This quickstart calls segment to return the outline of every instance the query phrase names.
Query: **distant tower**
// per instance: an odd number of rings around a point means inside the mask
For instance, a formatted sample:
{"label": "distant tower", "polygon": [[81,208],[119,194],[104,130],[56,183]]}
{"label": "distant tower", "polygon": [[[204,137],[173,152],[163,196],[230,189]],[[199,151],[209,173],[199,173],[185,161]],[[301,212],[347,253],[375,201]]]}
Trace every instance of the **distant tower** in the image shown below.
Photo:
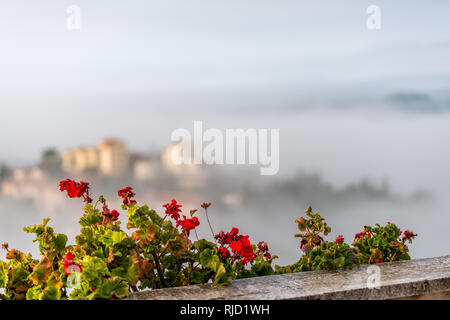
{"label": "distant tower", "polygon": [[97,147],[98,151],[99,159],[99,169],[100,173],[106,176],[115,177],[122,177],[128,173],[129,169],[129,156],[126,147],[124,143],[120,141],[111,139],[105,139],[100,142]]}

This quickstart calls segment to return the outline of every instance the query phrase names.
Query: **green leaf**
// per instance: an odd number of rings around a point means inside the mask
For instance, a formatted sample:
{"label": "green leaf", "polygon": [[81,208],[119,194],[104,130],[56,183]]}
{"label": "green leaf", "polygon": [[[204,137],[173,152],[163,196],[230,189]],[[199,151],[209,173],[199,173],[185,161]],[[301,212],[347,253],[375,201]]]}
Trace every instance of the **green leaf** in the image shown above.
{"label": "green leaf", "polygon": [[39,299],[42,300],[60,300],[61,298],[61,292],[58,287],[54,286],[50,286],[50,287],[45,288],[41,295]]}
{"label": "green leaf", "polygon": [[177,260],[175,256],[171,255],[165,255],[162,260],[164,267],[170,270],[174,269],[178,266],[176,264]]}
{"label": "green leaf", "polygon": [[79,223],[81,226],[86,227],[94,225],[96,225],[104,219],[99,215],[101,214],[88,212],[88,213],[85,214],[80,218]]}
{"label": "green leaf", "polygon": [[181,282],[180,272],[172,271],[166,271],[164,275],[165,281],[168,286],[178,286],[182,283]]}
{"label": "green leaf", "polygon": [[9,271],[8,263],[5,262],[0,260],[0,288],[6,288],[8,284],[8,269]]}
{"label": "green leaf", "polygon": [[128,239],[128,237],[126,233],[122,231],[113,231],[112,233],[112,237],[113,245],[119,244],[123,242],[126,239]]}
{"label": "green leaf", "polygon": [[233,275],[231,273],[227,273],[227,272],[222,262],[220,264],[216,266],[215,271],[215,273],[214,284],[218,286],[229,285],[232,279],[233,279]]}
{"label": "green leaf", "polygon": [[192,271],[190,276],[191,278],[191,282],[195,283],[196,284],[200,284],[205,282],[205,277],[203,273],[199,271],[193,270],[195,271]]}
{"label": "green leaf", "polygon": [[103,259],[97,257],[85,256],[81,262],[82,270],[82,278],[89,282],[89,281],[93,281],[97,279],[102,276],[106,276],[110,274],[106,264],[103,260]]}
{"label": "green leaf", "polygon": [[212,249],[216,248],[216,245],[212,242],[210,242],[204,239],[200,239],[202,240],[197,241],[194,243],[194,247],[200,252],[204,251],[206,249]]}
{"label": "green leaf", "polygon": [[185,253],[186,249],[186,244],[183,237],[179,236],[169,240],[166,245],[166,248],[167,246],[169,252],[173,254],[174,256],[179,257],[180,257]]}
{"label": "green leaf", "polygon": [[107,246],[113,246],[122,243],[124,240],[128,239],[128,236],[125,232],[121,231],[117,231],[107,230],[104,234],[99,237],[100,242]]}
{"label": "green leaf", "polygon": [[42,293],[42,285],[37,285],[39,286],[35,286],[29,289],[26,294],[26,300],[39,300]]}
{"label": "green leaf", "polygon": [[99,298],[101,298],[106,299],[114,296],[118,298],[123,298],[129,295],[128,288],[126,282],[121,279],[118,277],[111,277],[113,278],[105,279],[101,284],[100,288],[97,288],[96,293]]}
{"label": "green leaf", "polygon": [[251,271],[255,273],[258,276],[262,276],[271,275],[273,274],[273,270],[269,262],[264,261],[262,262],[254,263],[251,268]]}
{"label": "green leaf", "polygon": [[167,220],[163,222],[162,225],[162,229],[166,231],[171,231],[173,229],[173,225],[171,221],[169,220]]}
{"label": "green leaf", "polygon": [[200,255],[200,262],[202,266],[206,268],[210,266],[213,260],[212,256],[213,256],[212,250],[210,249],[205,249]]}
{"label": "green leaf", "polygon": [[68,237],[64,234],[57,234],[56,238],[54,239],[54,243],[57,251],[62,251],[65,249],[67,241],[68,241]]}
{"label": "green leaf", "polygon": [[127,258],[125,262],[123,262],[121,266],[116,268],[111,271],[112,276],[117,276],[125,280],[131,285],[136,285],[139,279],[139,271],[137,267],[131,258]]}
{"label": "green leaf", "polygon": [[29,277],[32,281],[34,285],[38,285],[45,282],[50,275],[52,271],[52,265],[48,258],[45,256],[43,256],[38,264],[34,267],[33,271]]}

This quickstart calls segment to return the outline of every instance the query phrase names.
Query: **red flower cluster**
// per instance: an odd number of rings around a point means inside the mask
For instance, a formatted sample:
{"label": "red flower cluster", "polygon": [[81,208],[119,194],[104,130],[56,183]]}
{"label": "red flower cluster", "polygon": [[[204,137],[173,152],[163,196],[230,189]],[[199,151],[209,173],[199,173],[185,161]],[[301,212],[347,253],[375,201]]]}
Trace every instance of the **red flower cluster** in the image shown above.
{"label": "red flower cluster", "polygon": [[411,243],[413,238],[414,239],[417,235],[418,234],[414,234],[413,231],[409,230],[407,230],[403,232],[402,242],[404,243],[405,241],[409,241]]}
{"label": "red flower cluster", "polygon": [[376,262],[374,263],[383,263],[384,262],[383,259],[379,259],[374,261]]}
{"label": "red flower cluster", "polygon": [[69,251],[68,251],[64,257],[63,260],[64,271],[66,275],[70,275],[74,270],[77,272],[82,272],[81,265],[73,261],[73,260],[75,257],[75,255]]}
{"label": "red flower cluster", "polygon": [[262,241],[258,243],[257,246],[259,250],[259,253],[267,259],[271,259],[271,255],[268,251],[268,246],[267,242]]}
{"label": "red flower cluster", "polygon": [[165,211],[166,215],[170,215],[172,219],[177,220],[179,220],[180,216],[181,209],[178,209],[183,206],[181,205],[179,205],[176,200],[173,199],[171,202],[164,205],[162,206],[167,210]]}
{"label": "red flower cluster", "polygon": [[239,231],[240,230],[236,228],[232,228],[230,232],[225,233],[224,231],[221,231],[219,234],[215,235],[215,239],[217,239],[218,240],[220,244],[225,245],[225,244],[229,244],[234,241],[236,241],[238,240],[240,236],[238,236]]}
{"label": "red flower cluster", "polygon": [[[314,238],[310,237],[311,244],[313,248],[321,246],[322,243],[324,239],[320,235],[316,234]],[[308,239],[306,238],[302,238],[300,245],[300,249],[303,250],[308,243]]]}
{"label": "red flower cluster", "polygon": [[366,236],[368,236],[370,239],[372,236],[370,232],[363,231],[361,232],[356,234],[354,239],[355,241],[361,239],[362,239]]}
{"label": "red flower cluster", "polygon": [[241,258],[243,258],[242,264],[244,265],[248,262],[252,262],[256,257],[252,246],[249,240],[249,236],[247,234],[246,236],[242,236],[239,241],[233,241],[229,246],[233,253]]}
{"label": "red flower cluster", "polygon": [[[106,204],[104,204],[102,214],[109,223],[109,221],[112,222],[117,221],[120,214],[117,210],[110,210]],[[104,223],[99,223],[102,224]],[[105,220],[104,221],[105,223]]]}
{"label": "red flower cluster", "polygon": [[196,228],[200,223],[197,217],[189,218],[191,219],[185,218],[187,217],[183,215],[183,220],[177,220],[177,226],[181,225],[185,233],[189,236],[189,234],[191,230]]}
{"label": "red flower cluster", "polygon": [[221,245],[219,248],[219,252],[223,258],[227,258],[230,254],[228,250],[224,245],[229,245],[229,249],[233,252],[232,261],[242,259],[242,264],[245,265],[246,263],[254,261],[256,255],[250,242],[248,234],[247,236],[239,235],[239,229],[235,228],[232,228],[231,231],[226,233],[222,231],[218,234],[215,237]]}
{"label": "red flower cluster", "polygon": [[344,241],[344,237],[342,235],[338,235],[338,236],[335,240],[334,242],[337,244],[345,242]]}
{"label": "red flower cluster", "polygon": [[135,200],[131,200],[131,198],[135,196],[135,193],[134,193],[132,188],[131,187],[128,187],[118,190],[118,196],[122,198],[123,198],[123,204],[127,206],[129,206],[132,204],[136,204],[136,202]]}
{"label": "red flower cluster", "polygon": [[258,243],[257,246],[260,251],[264,252],[268,251],[268,244],[266,242],[262,241]]}
{"label": "red flower cluster", "polygon": [[226,247],[222,246],[218,248],[218,250],[221,257],[225,259],[229,257],[230,255],[230,253]]}
{"label": "red flower cluster", "polygon": [[59,184],[61,193],[62,192],[67,191],[68,196],[71,198],[79,198],[83,197],[85,202],[91,204],[92,200],[89,196],[89,183],[81,181],[82,182],[77,182],[73,180],[67,179],[59,182],[61,183]]}

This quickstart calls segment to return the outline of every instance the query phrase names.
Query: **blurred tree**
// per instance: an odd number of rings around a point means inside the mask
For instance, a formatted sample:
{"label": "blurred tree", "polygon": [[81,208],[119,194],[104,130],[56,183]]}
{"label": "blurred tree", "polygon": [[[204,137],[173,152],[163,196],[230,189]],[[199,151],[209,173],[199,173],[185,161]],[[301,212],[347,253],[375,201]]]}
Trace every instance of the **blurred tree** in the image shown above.
{"label": "blurred tree", "polygon": [[0,182],[5,179],[9,176],[10,170],[5,164],[1,164],[0,169]]}
{"label": "blurred tree", "polygon": [[59,153],[56,149],[52,148],[48,148],[42,152],[41,160],[40,165],[41,168],[49,173],[56,173],[54,174],[60,173],[61,169],[61,157]]}

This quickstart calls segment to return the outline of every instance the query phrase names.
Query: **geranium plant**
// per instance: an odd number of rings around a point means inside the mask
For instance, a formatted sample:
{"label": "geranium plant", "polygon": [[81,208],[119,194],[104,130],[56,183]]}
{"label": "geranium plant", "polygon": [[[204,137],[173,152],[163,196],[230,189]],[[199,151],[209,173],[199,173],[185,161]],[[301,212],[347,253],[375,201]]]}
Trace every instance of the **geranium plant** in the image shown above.
{"label": "geranium plant", "polygon": [[331,230],[319,213],[313,213],[310,207],[306,212],[308,219],[301,218],[297,221],[303,254],[298,262],[291,266],[272,268],[272,261],[278,257],[270,255],[267,242],[251,243],[248,235],[242,235],[237,228],[215,234],[208,215],[209,202],[202,205],[214,242],[199,238],[196,228],[201,224],[196,209],[190,210],[188,215],[183,214],[181,205],[175,200],[163,205],[164,212],[160,215],[146,205],[141,206],[134,200],[135,194],[130,186],[117,191],[122,201],[121,209],[126,211],[128,219],[125,232],[119,220],[120,212],[109,208],[106,199],[101,195],[94,204],[89,192],[89,184],[68,179],[60,182],[60,190],[72,198],[81,198],[84,203],[84,212],[79,221],[81,229],[73,245],[68,245],[67,235],[56,233],[48,224],[50,219],[44,219],[42,223],[24,228],[26,232],[35,234],[34,242],[38,242],[41,258],[36,260],[30,255],[11,248],[6,242],[1,247],[7,251],[6,261],[0,261],[0,287],[5,291],[0,295],[2,299],[27,299],[32,300],[57,299],[119,299],[139,290],[154,289],[212,282],[215,286],[226,285],[233,279],[309,270],[349,268],[356,265],[409,259],[407,243],[417,236],[411,231],[401,232],[393,223],[386,226],[365,227],[363,232],[357,234],[352,245],[345,244],[342,235],[333,242],[328,242],[323,239]]}
{"label": "geranium plant", "polygon": [[[270,264],[272,260],[268,253],[267,245],[262,247],[251,244],[247,236],[235,234],[228,244],[233,255],[225,255],[223,247],[204,239],[199,239],[195,229],[200,223],[195,210],[190,210],[190,216],[182,215],[181,205],[175,200],[164,205],[165,213],[161,216],[146,205],[139,206],[134,199],[135,194],[130,186],[118,191],[118,196],[123,199],[122,209],[126,210],[128,218],[127,227],[129,234],[122,229],[118,211],[110,209],[104,197],[100,196],[94,205],[89,193],[89,184],[85,182],[77,182],[68,179],[60,182],[60,190],[67,193],[70,198],[81,198],[85,203],[84,212],[79,221],[81,229],[74,245],[67,245],[68,237],[62,234],[58,234],[48,225],[49,219],[45,219],[42,224],[30,226],[23,229],[27,232],[35,234],[42,258],[38,260],[15,249],[10,250],[8,244],[3,244],[3,249],[7,250],[7,262],[0,261],[0,287],[4,288],[3,299],[111,299],[122,298],[136,291],[211,282],[217,285],[227,285],[232,279],[262,274],[271,269]],[[211,205],[206,203],[201,206],[206,210]],[[193,230],[196,235],[196,241],[191,240]],[[246,266],[252,269],[244,272]]]}
{"label": "geranium plant", "polygon": [[407,242],[410,242],[418,235],[409,230],[403,232],[394,224],[388,222],[386,226],[380,226],[378,223],[375,227],[365,226],[363,231],[356,234],[352,244],[348,244],[344,242],[344,238],[341,234],[333,242],[325,241],[323,237],[331,233],[331,229],[317,211],[315,214],[310,206],[306,211],[307,218],[302,217],[296,221],[300,233],[294,236],[301,238],[301,242],[300,247],[303,252],[303,254],[298,262],[291,266],[279,268],[279,272],[294,272],[316,270],[332,270],[350,268],[359,265],[406,260],[410,259],[408,252]]}

